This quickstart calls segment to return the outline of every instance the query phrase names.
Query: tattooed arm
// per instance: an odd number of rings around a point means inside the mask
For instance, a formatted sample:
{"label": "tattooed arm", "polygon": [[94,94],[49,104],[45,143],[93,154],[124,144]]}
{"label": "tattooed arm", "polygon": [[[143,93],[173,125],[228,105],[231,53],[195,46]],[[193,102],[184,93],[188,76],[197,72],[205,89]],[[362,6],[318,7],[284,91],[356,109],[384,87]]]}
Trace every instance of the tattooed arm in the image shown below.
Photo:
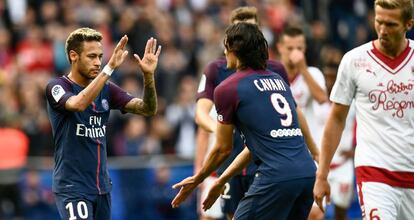
{"label": "tattooed arm", "polygon": [[153,75],[149,76],[145,75],[144,80],[144,94],[143,99],[137,98],[132,99],[132,100],[127,103],[124,109],[127,112],[136,114],[140,114],[146,116],[151,116],[156,114],[157,110],[157,98],[154,79]]}
{"label": "tattooed arm", "polygon": [[154,73],[158,62],[158,58],[161,51],[161,46],[157,46],[157,40],[151,37],[147,42],[144,55],[142,59],[136,54],[134,54],[140,68],[143,73],[144,77],[144,95],[143,99],[135,98],[126,104],[124,110],[131,113],[144,115],[145,116],[151,116],[156,114],[157,108],[157,98],[154,79]]}

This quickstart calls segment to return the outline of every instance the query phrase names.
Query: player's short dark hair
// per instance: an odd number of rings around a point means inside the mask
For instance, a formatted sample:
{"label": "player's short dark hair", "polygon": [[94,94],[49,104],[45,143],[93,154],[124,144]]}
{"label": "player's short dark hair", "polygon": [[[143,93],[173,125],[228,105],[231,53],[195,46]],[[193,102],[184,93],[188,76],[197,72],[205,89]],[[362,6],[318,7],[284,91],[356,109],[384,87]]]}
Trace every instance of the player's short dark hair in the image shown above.
{"label": "player's short dark hair", "polygon": [[286,26],[281,33],[279,37],[279,42],[282,41],[284,36],[293,37],[301,36],[303,35],[304,37],[304,33],[303,29],[297,26],[291,25],[293,26]]}
{"label": "player's short dark hair", "polygon": [[231,25],[226,29],[225,34],[224,45],[227,51],[233,52],[240,62],[240,68],[265,69],[266,67],[266,62],[268,58],[268,44],[258,26],[250,23],[241,22],[236,24]]}
{"label": "player's short dark hair", "polygon": [[70,34],[66,41],[65,46],[65,50],[69,63],[72,63],[69,56],[69,52],[72,50],[79,54],[82,52],[83,42],[88,41],[97,41],[99,42],[103,39],[102,34],[97,31],[93,29],[84,27],[85,28],[81,28],[77,29]]}
{"label": "player's short dark hair", "polygon": [[243,7],[239,7],[231,11],[230,18],[230,23],[232,24],[236,21],[243,21],[251,19],[256,19],[254,20],[258,23],[257,9],[254,7],[249,6],[245,6]]}

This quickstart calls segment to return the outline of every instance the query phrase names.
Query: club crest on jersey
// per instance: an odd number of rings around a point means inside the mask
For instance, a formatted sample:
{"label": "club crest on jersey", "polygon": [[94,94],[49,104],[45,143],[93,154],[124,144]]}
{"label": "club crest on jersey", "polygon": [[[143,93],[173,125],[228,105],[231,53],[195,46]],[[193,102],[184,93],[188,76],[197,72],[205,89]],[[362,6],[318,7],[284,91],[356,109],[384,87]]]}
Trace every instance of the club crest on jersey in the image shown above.
{"label": "club crest on jersey", "polygon": [[58,102],[65,93],[65,91],[61,85],[54,85],[51,90],[52,97],[53,97],[56,102]]}
{"label": "club crest on jersey", "polygon": [[102,99],[101,103],[103,108],[106,110],[110,109],[109,108],[109,105],[107,100],[106,99]]}
{"label": "club crest on jersey", "polygon": [[223,121],[223,115],[219,114],[217,117],[217,120],[221,122]]}

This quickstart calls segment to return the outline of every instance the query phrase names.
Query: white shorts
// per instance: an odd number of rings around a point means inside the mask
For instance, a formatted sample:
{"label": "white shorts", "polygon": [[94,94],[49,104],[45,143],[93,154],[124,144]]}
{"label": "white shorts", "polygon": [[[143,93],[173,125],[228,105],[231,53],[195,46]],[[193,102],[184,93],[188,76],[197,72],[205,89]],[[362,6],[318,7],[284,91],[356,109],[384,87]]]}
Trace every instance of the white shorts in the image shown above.
{"label": "white shorts", "polygon": [[221,204],[222,204],[221,197],[219,197],[216,201],[211,207],[211,208],[206,211],[202,210],[202,203],[207,196],[208,193],[211,186],[215,181],[218,178],[210,176],[206,178],[202,184],[201,189],[201,195],[199,201],[198,207],[199,211],[202,216],[212,218],[219,219],[224,217],[224,215],[222,211]]}
{"label": "white shorts", "polygon": [[375,182],[363,182],[360,184],[358,184],[358,195],[363,217],[363,219],[368,220],[374,219],[389,220],[414,220],[414,189],[395,187],[383,183]]}
{"label": "white shorts", "polygon": [[331,201],[337,206],[345,209],[349,208],[353,198],[354,186],[354,166],[352,160],[348,160],[343,164],[335,168],[331,169],[328,177],[328,181],[330,185],[331,195]]}

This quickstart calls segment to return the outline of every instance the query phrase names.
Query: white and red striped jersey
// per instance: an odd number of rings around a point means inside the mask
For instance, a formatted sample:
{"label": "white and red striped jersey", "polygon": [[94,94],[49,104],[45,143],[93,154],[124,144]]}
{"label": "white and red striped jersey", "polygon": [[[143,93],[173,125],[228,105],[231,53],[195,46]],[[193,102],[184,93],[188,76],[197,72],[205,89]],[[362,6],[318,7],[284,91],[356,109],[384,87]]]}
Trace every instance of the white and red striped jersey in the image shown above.
{"label": "white and red striped jersey", "polygon": [[413,58],[414,50],[414,42],[408,39],[406,48],[402,54],[393,59],[385,56],[374,46],[374,42],[369,42],[346,53],[339,66],[337,79],[330,96],[331,101],[349,106],[355,99],[356,116],[358,125],[357,130],[357,144],[355,156],[355,163],[358,181],[382,182],[394,186],[414,188],[414,62]]}

